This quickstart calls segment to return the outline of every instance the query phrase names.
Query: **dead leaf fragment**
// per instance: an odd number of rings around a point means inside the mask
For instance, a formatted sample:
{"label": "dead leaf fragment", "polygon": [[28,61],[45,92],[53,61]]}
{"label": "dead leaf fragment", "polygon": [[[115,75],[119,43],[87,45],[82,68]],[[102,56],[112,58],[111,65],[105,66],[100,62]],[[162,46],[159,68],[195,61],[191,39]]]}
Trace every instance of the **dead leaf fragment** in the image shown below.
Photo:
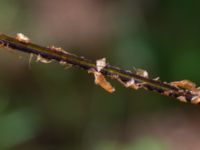
{"label": "dead leaf fragment", "polygon": [[199,104],[200,102],[200,96],[195,96],[197,97],[192,98],[191,103],[194,104]]}
{"label": "dead leaf fragment", "polygon": [[126,87],[129,87],[133,85],[134,83],[135,85],[135,81],[132,77],[132,79],[126,83],[125,84]]}
{"label": "dead leaf fragment", "polygon": [[51,63],[53,61],[45,58],[44,58],[40,55],[38,55],[36,61],[37,62],[47,63]]}
{"label": "dead leaf fragment", "polygon": [[188,80],[182,80],[180,81],[175,81],[170,83],[171,85],[185,89],[193,91],[196,91],[197,89],[195,83],[192,82]]}
{"label": "dead leaf fragment", "polygon": [[131,80],[125,83],[125,87],[129,87],[135,90],[137,90],[141,87],[140,86],[136,84],[134,79],[132,78]]}
{"label": "dead leaf fragment", "polygon": [[186,104],[187,101],[185,97],[184,96],[180,96],[176,98],[178,99],[178,100],[182,102],[185,102]]}
{"label": "dead leaf fragment", "polygon": [[141,87],[140,84],[136,84],[134,79],[132,78],[130,81],[126,82],[123,81],[119,78],[116,79],[121,83],[121,84],[127,88],[133,88],[131,89],[137,90]]}
{"label": "dead leaf fragment", "polygon": [[147,78],[149,77],[148,72],[145,70],[137,68],[136,70],[135,68],[136,74],[137,75]]}
{"label": "dead leaf fragment", "polygon": [[106,58],[103,58],[96,61],[96,67],[98,72],[100,72],[106,65]]}
{"label": "dead leaf fragment", "polygon": [[69,52],[67,52],[60,47],[50,46],[51,47],[47,47],[50,48],[52,50],[58,52],[67,53]]}
{"label": "dead leaf fragment", "polygon": [[64,68],[64,69],[68,69],[72,67],[73,66],[65,61],[61,61],[63,60],[59,61],[59,64],[65,67]]}
{"label": "dead leaf fragment", "polygon": [[104,76],[105,75],[103,75],[99,72],[96,71],[92,71],[93,75],[94,73],[95,80],[95,84],[99,85],[100,86],[107,91],[107,92],[112,93],[115,91],[115,88],[108,82]]}
{"label": "dead leaf fragment", "polygon": [[15,36],[16,40],[17,40],[21,42],[28,43],[30,42],[30,39],[28,37],[21,33],[17,33],[16,38]]}

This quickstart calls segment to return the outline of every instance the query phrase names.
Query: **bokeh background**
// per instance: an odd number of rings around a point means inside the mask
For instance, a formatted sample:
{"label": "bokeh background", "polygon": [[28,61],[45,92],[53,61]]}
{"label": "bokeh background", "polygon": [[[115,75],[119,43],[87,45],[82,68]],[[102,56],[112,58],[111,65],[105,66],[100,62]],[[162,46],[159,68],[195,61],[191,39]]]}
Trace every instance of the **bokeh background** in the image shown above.
{"label": "bokeh background", "polygon": [[[66,69],[56,63],[48,64],[37,63],[34,59],[29,66],[29,55],[23,53],[5,49],[0,49],[0,150],[119,150],[186,150],[191,149],[200,150],[200,118],[200,107],[178,102],[171,98],[161,96],[155,93],[142,90],[136,91],[126,89],[116,82],[111,81],[117,90],[114,94],[109,94],[99,87],[94,85],[93,75],[88,75],[85,71],[74,68]],[[200,10],[200,1],[192,0],[105,0],[35,0],[31,1],[25,0],[0,0],[0,32],[13,36],[17,33],[22,33],[28,36],[34,42],[46,46],[54,45],[64,48],[70,52],[95,60],[106,56],[109,63],[125,69],[142,68],[147,70],[152,78],[160,76],[162,81],[169,81],[188,79],[200,84],[199,58],[200,54]]]}

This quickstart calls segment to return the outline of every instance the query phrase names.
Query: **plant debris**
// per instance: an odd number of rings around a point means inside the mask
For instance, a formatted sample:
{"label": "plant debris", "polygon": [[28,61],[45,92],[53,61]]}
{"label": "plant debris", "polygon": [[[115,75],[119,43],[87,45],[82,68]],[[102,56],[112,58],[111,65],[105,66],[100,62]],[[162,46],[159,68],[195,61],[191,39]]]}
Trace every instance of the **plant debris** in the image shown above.
{"label": "plant debris", "polygon": [[103,58],[96,61],[96,67],[98,72],[99,72],[104,68],[106,67],[106,58]]}
{"label": "plant debris", "polygon": [[59,64],[65,67],[64,68],[64,69],[68,69],[72,67],[73,66],[65,61],[59,61]]}
{"label": "plant debris", "polygon": [[198,96],[192,98],[191,101],[192,104],[199,104],[200,102],[200,93],[198,91]]}
{"label": "plant debris", "polygon": [[131,88],[135,90],[137,90],[142,87],[140,85],[138,82],[137,85],[135,81],[134,78],[130,78],[132,79],[127,82],[125,82],[118,78],[117,80],[124,86],[127,88]]}
{"label": "plant debris", "polygon": [[52,62],[54,60],[51,60],[44,58],[40,55],[38,55],[36,61],[36,62],[40,62],[45,63],[47,64]]}
{"label": "plant debris", "polygon": [[28,65],[30,70],[31,66],[31,63],[34,56],[34,54],[32,53],[30,53],[29,61]]}
{"label": "plant debris", "polygon": [[135,68],[136,74],[136,75],[143,76],[141,77],[149,78],[148,72],[145,70],[138,68],[136,70]]}
{"label": "plant debris", "polygon": [[95,78],[95,84],[99,85],[100,86],[107,91],[107,92],[112,93],[116,90],[115,89],[106,79],[102,73],[98,72],[93,69],[94,70],[90,70],[87,72],[92,73],[93,73]]}
{"label": "plant debris", "polygon": [[29,43],[30,41],[30,39],[28,37],[21,33],[17,33],[16,38],[15,36],[16,40],[17,40],[24,43]]}
{"label": "plant debris", "polygon": [[185,89],[192,90],[197,90],[196,85],[196,84],[188,80],[183,80],[179,81],[175,81],[170,83],[171,85]]}

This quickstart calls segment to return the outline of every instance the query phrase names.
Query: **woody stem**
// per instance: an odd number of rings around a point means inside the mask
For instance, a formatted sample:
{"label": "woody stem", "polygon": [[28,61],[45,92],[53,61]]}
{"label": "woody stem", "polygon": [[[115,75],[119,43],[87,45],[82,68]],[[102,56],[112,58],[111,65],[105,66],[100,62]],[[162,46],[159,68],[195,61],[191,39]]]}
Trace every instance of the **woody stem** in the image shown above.
{"label": "woody stem", "polygon": [[[0,34],[0,45],[7,48],[12,48],[10,49],[21,51],[32,54],[39,55],[44,58],[52,60],[52,59],[57,61],[59,62],[61,61],[83,69],[88,71],[92,69],[97,71],[97,69],[96,62],[77,55],[72,54],[65,51],[61,51],[31,43],[32,42],[27,42],[19,41],[18,39],[2,34]],[[108,64],[100,71],[104,76],[106,76],[112,78],[112,79],[116,79],[120,80],[125,83],[133,79],[135,80],[135,82],[141,85],[141,87],[147,90],[154,91],[163,95],[170,96],[176,98],[180,97],[181,96],[185,97],[186,100],[190,102],[197,95],[193,93],[189,90],[183,89],[178,88],[180,87],[176,87],[165,82],[163,82],[151,79],[138,75],[135,73],[112,66]]]}

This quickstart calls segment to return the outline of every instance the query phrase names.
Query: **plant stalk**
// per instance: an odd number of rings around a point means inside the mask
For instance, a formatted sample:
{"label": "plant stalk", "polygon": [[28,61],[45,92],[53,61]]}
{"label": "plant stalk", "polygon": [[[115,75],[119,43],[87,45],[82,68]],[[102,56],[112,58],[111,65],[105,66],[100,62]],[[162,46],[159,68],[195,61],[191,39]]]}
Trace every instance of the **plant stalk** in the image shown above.
{"label": "plant stalk", "polygon": [[108,77],[112,79],[116,79],[119,81],[123,82],[125,84],[130,81],[134,79],[136,85],[143,89],[156,92],[160,94],[172,97],[177,99],[181,101],[188,102],[195,104],[199,104],[200,100],[199,92],[196,87],[194,89],[190,88],[190,89],[186,88],[183,86],[178,86],[168,83],[142,76],[143,75],[138,75],[137,72],[132,72],[128,70],[124,70],[117,67],[112,66],[108,64],[99,71],[97,70],[97,66],[96,62],[85,58],[81,56],[75,55],[65,51],[63,49],[57,48],[46,47],[35,44],[28,41],[24,41],[17,38],[15,38],[8,36],[4,34],[0,34],[0,46],[5,48],[9,48],[15,50],[21,51],[27,53],[34,54],[48,60],[55,60],[59,62],[64,62],[85,70],[88,71],[94,70],[92,71],[100,72],[103,76]]}

